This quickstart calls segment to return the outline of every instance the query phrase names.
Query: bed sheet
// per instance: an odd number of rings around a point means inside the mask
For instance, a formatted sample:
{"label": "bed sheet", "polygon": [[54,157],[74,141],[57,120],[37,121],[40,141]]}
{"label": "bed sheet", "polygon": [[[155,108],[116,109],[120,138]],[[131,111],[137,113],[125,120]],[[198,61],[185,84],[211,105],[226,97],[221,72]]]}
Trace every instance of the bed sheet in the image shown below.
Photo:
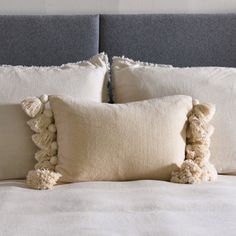
{"label": "bed sheet", "polygon": [[24,181],[0,181],[0,235],[8,236],[19,235],[58,235],[141,235],[159,235],[163,236],[206,235],[226,235],[236,235],[236,176],[219,176],[218,181],[211,183],[204,183],[196,185],[183,185],[160,181],[153,181],[149,180],[126,182],[88,182],[69,184],[56,186],[53,190],[43,191],[34,190],[27,188]]}

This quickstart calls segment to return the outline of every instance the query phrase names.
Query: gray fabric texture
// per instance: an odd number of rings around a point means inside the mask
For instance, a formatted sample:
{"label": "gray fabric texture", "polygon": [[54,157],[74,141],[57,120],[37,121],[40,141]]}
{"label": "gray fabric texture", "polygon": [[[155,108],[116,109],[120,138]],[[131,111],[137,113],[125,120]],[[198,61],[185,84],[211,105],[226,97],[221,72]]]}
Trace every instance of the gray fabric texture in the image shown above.
{"label": "gray fabric texture", "polygon": [[99,37],[100,39],[100,51],[106,51],[110,57],[124,55],[133,59],[157,63],[170,64],[177,66],[221,66],[236,67],[236,14],[210,15],[212,14],[202,15],[149,15],[100,15],[100,30],[99,27],[99,15],[51,16],[0,16],[0,64],[23,65],[59,65],[65,63],[86,59],[98,52],[99,48]]}
{"label": "gray fabric texture", "polygon": [[173,15],[169,14],[167,15],[102,15],[100,25],[100,50],[107,52],[110,57],[115,56],[120,56],[124,55],[133,59],[164,64],[171,64],[175,66],[217,66],[236,67],[236,14],[228,14],[216,15],[212,14],[200,15]]}
{"label": "gray fabric texture", "polygon": [[76,15],[74,16],[0,16],[0,64],[23,65],[40,65],[44,66],[55,65],[60,65],[64,63],[77,61],[86,59],[98,53],[99,41],[99,15]]}

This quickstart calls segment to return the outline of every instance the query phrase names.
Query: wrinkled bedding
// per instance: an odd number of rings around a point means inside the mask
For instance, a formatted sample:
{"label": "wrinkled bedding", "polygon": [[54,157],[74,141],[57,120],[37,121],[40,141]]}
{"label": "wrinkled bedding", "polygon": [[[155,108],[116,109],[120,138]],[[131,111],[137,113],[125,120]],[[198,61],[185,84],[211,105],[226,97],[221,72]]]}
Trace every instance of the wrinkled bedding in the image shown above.
{"label": "wrinkled bedding", "polygon": [[213,183],[205,183],[197,185],[183,185],[159,181],[109,182],[99,182],[79,183],[56,186],[52,191],[39,191],[28,189],[25,185],[24,181],[0,181],[0,235],[8,236],[19,235],[107,235],[162,235],[167,236],[172,235],[177,236],[192,235],[236,235],[236,176],[219,176],[218,180]]}

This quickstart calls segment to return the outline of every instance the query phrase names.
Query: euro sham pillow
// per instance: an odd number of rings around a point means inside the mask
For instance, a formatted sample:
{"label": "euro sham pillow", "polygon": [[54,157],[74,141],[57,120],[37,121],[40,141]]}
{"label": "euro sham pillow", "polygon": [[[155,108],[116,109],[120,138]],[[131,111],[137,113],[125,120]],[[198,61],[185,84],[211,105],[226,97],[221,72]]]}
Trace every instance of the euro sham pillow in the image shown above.
{"label": "euro sham pillow", "polygon": [[35,165],[34,154],[36,150],[34,145],[31,140],[31,133],[26,124],[26,116],[18,103],[26,97],[39,96],[44,93],[53,94],[61,94],[70,95],[79,98],[89,99],[97,102],[108,101],[106,88],[107,76],[109,68],[107,57],[103,52],[86,61],[65,64],[61,66],[43,67],[10,66],[6,65],[0,66],[0,86],[1,90],[0,97],[0,148],[1,152],[0,157],[0,180],[9,179],[25,178],[28,172]]}
{"label": "euro sham pillow", "polygon": [[171,68],[163,67],[155,67],[137,62],[132,64],[128,63],[130,59],[115,57],[112,65],[113,91],[115,103],[123,103],[142,100],[159,97],[180,94],[188,95],[201,101],[210,101],[215,104],[217,108],[215,116],[211,124],[217,129],[212,137],[211,150],[211,158],[219,173],[229,173],[236,172],[236,121],[236,68],[208,67]]}
{"label": "euro sham pillow", "polygon": [[[212,127],[208,124],[214,113],[214,106],[209,104],[200,104],[188,96],[181,95],[124,104],[105,104],[89,101],[84,101],[65,96],[49,96],[50,105],[55,117],[48,123],[44,108],[40,109],[28,123],[31,129],[37,133],[32,136],[33,141],[39,149],[35,156],[38,162],[35,166],[35,170],[30,171],[27,177],[27,183],[31,188],[44,189],[52,188],[59,178],[61,182],[94,181],[115,181],[149,179],[168,180],[179,183],[198,183],[202,181],[210,181],[216,179],[216,172],[214,168],[209,162],[209,153],[210,137],[213,131]],[[34,101],[28,99],[22,102],[29,105],[22,107],[28,115],[34,109],[35,97]],[[44,127],[40,130],[36,130],[40,125]],[[50,154],[49,150],[53,150],[54,153]],[[59,150],[56,154],[54,150]]]}

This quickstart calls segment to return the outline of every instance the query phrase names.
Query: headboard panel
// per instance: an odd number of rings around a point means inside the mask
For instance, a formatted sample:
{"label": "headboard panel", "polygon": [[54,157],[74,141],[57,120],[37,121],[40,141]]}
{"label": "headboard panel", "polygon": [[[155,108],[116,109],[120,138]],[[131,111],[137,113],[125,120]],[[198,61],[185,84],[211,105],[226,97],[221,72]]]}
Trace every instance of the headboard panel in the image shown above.
{"label": "headboard panel", "polygon": [[158,63],[171,64],[177,66],[221,66],[236,67],[236,14],[214,15],[159,15],[101,15],[99,21],[99,15],[61,16],[0,16],[0,64],[23,65],[58,65],[85,59],[95,54],[100,50],[108,53],[110,57],[117,55],[124,55],[131,58]]}
{"label": "headboard panel", "polygon": [[99,44],[99,16],[93,15],[81,16],[0,16],[0,64],[23,65],[60,65],[64,63],[82,60],[94,55],[98,52]]}
{"label": "headboard panel", "polygon": [[124,55],[131,58],[144,61],[175,65],[176,66],[217,66],[236,67],[236,14],[216,15],[189,15],[102,15],[101,20],[100,50],[105,51],[111,56],[119,56]]}

